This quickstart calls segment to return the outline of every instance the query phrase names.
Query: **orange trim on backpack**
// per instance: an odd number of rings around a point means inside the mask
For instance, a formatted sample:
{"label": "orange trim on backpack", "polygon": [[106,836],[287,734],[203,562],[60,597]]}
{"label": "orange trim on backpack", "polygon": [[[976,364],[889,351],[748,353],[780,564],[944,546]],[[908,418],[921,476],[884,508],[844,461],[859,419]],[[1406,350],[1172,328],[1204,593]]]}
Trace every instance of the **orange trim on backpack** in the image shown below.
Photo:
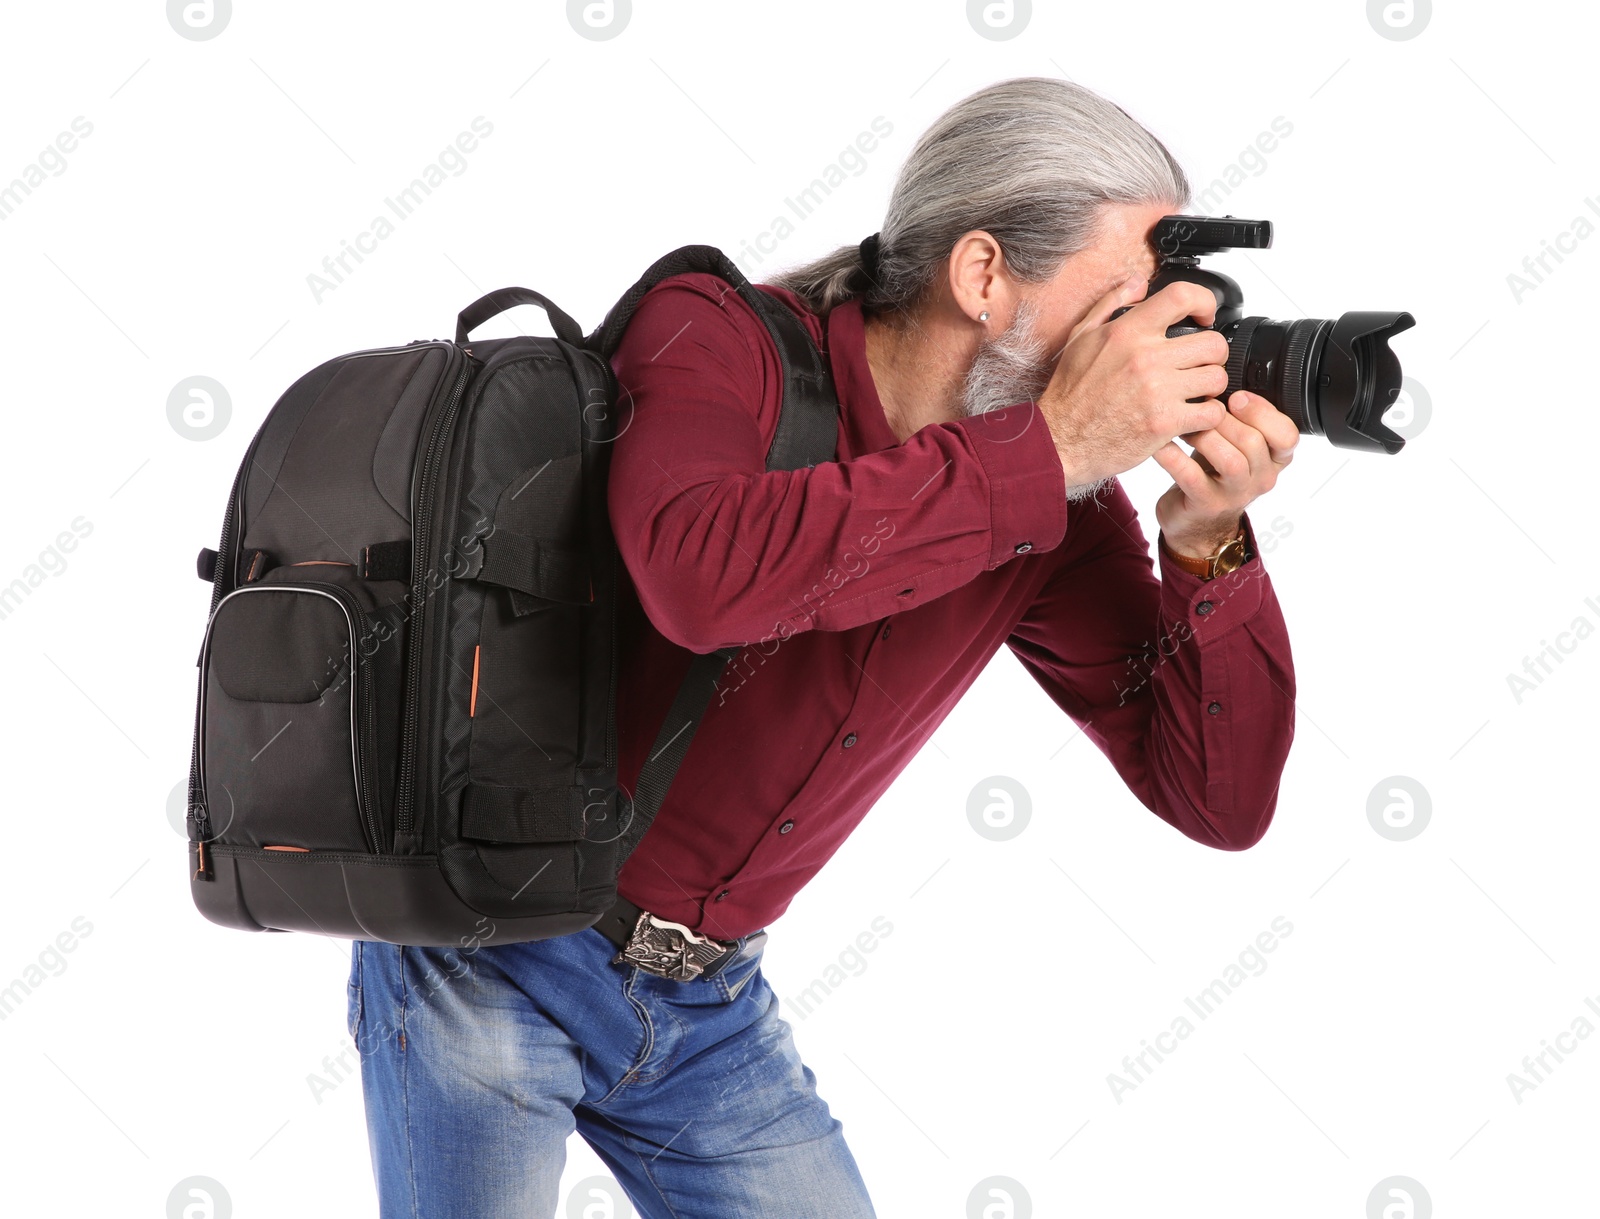
{"label": "orange trim on backpack", "polygon": [[475,646],[470,703],[469,704],[469,718],[475,717],[475,708],[478,689],[479,673],[479,662],[481,645]]}
{"label": "orange trim on backpack", "polygon": [[293,852],[302,853],[309,853],[311,849],[306,847],[283,845],[264,845],[263,849],[269,851]]}

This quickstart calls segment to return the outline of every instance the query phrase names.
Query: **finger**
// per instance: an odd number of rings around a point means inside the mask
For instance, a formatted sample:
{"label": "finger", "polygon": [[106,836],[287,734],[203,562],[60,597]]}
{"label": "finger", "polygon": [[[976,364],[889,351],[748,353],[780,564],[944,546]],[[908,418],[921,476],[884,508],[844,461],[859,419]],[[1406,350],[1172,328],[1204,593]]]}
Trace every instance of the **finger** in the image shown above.
{"label": "finger", "polygon": [[1248,486],[1251,474],[1251,464],[1248,456],[1217,428],[1197,433],[1190,442],[1196,453],[1205,458],[1220,485],[1217,489],[1233,492],[1243,490]]}
{"label": "finger", "polygon": [[1201,437],[1208,435],[1211,429],[1178,435],[1177,439],[1191,446],[1191,455],[1213,476],[1217,475],[1216,469],[1210,465],[1198,443]]}
{"label": "finger", "polygon": [[1208,503],[1214,494],[1214,485],[1212,477],[1194,458],[1173,441],[1168,441],[1151,455],[1189,500],[1202,504]]}
{"label": "finger", "polygon": [[1302,435],[1293,421],[1262,396],[1239,390],[1228,398],[1229,411],[1262,433],[1271,451],[1271,460],[1280,465],[1287,465],[1291,460]]}
{"label": "finger", "polygon": [[1164,333],[1169,326],[1193,316],[1202,326],[1210,326],[1215,316],[1217,300],[1209,289],[1188,281],[1178,281],[1168,285],[1135,306],[1125,316],[1134,320],[1137,326],[1151,333]]}
{"label": "finger", "polygon": [[[1190,457],[1214,482],[1217,478],[1217,472],[1201,451],[1191,448]],[[1193,436],[1180,438],[1193,445],[1193,440],[1200,434],[1196,432]]]}
{"label": "finger", "polygon": [[1250,423],[1231,414],[1227,414],[1219,422],[1215,430],[1248,458],[1253,476],[1268,473],[1273,465],[1269,444],[1264,434]]}
{"label": "finger", "polygon": [[1166,426],[1161,433],[1175,436],[1202,432],[1216,427],[1226,414],[1226,410],[1221,402],[1215,398],[1205,398],[1198,401],[1179,400],[1171,407]]}
{"label": "finger", "polygon": [[1213,364],[1175,370],[1170,376],[1170,384],[1186,399],[1203,398],[1208,399],[1221,397],[1228,385],[1228,375],[1225,369]]}
{"label": "finger", "polygon": [[1105,324],[1116,310],[1141,298],[1148,287],[1148,281],[1138,277],[1131,277],[1118,285],[1095,302],[1083,319],[1071,332],[1068,337],[1069,343],[1082,332]]}
{"label": "finger", "polygon": [[1206,365],[1225,366],[1229,358],[1230,348],[1228,341],[1219,332],[1212,330],[1203,330],[1170,339],[1168,350],[1174,358],[1174,367],[1188,368]]}

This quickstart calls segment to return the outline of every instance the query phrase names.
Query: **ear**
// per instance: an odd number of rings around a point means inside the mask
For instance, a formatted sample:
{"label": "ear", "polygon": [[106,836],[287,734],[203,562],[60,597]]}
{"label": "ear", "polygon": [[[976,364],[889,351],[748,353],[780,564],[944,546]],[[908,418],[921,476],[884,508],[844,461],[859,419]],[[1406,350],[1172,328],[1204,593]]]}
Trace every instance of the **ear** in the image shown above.
{"label": "ear", "polygon": [[997,320],[1002,330],[1015,304],[1014,283],[1006,268],[1003,250],[997,240],[985,230],[973,230],[957,238],[948,261],[949,286],[955,306],[976,324],[982,312],[989,312],[992,325]]}

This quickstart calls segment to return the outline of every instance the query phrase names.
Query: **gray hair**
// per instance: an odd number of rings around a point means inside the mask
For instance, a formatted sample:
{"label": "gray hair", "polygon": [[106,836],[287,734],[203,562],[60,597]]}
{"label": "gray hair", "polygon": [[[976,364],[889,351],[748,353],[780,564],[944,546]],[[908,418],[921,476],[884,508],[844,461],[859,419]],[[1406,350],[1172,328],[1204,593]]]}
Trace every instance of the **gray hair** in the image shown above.
{"label": "gray hair", "polygon": [[838,304],[858,297],[867,311],[909,311],[944,273],[957,238],[972,230],[985,230],[1001,244],[1009,272],[1025,284],[1051,279],[1065,259],[1093,242],[1105,204],[1188,203],[1191,189],[1184,172],[1162,142],[1120,108],[1081,85],[1057,78],[1031,77],[1003,81],[972,94],[949,109],[919,139],[899,172],[880,234],[876,277],[867,275],[858,246],[844,246],[819,259],[772,277],[770,283],[796,293],[814,312],[825,314]]}

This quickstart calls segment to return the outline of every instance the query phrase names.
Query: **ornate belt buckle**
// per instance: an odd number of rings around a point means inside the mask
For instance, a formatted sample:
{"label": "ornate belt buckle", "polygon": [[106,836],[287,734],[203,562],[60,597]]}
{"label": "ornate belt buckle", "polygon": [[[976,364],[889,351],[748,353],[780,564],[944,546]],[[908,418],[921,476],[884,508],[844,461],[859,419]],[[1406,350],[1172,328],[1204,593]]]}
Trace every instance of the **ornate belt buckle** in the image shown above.
{"label": "ornate belt buckle", "polygon": [[633,965],[651,974],[679,982],[689,981],[701,975],[708,966],[726,954],[730,949],[720,942],[697,934],[683,925],[660,919],[647,912],[641,912],[628,944],[620,950],[612,963]]}

